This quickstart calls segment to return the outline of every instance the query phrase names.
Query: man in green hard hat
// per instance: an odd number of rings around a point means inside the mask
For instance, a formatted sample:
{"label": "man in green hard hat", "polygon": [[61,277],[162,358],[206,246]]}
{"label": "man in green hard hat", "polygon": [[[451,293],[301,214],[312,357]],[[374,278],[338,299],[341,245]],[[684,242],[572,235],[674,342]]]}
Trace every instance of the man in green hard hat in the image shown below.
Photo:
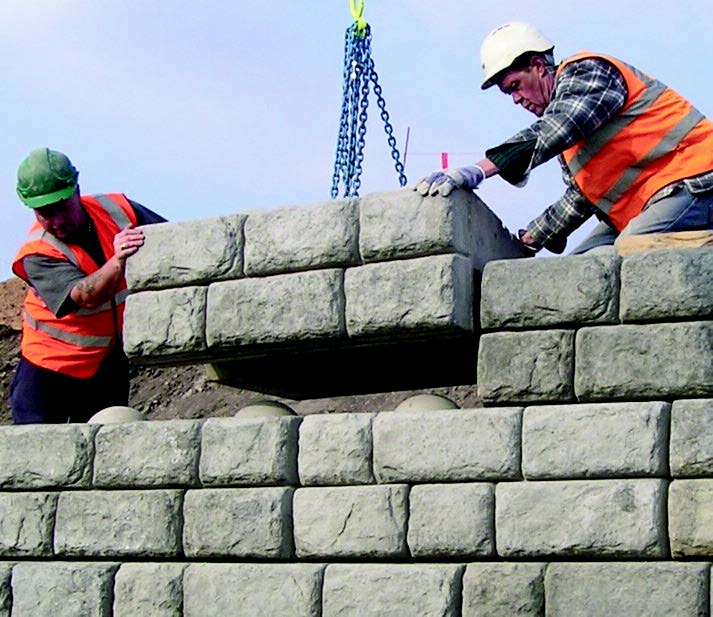
{"label": "man in green hard hat", "polygon": [[125,275],[126,260],[140,249],[144,242],[144,234],[137,226],[161,222],[166,220],[122,194],[80,195],[78,172],[65,154],[46,148],[40,148],[30,153],[18,167],[17,192],[22,203],[33,210],[36,220],[13,262],[12,270],[30,286],[24,302],[20,361],[10,391],[10,401],[14,423],[43,423],[85,422],[97,411],[110,406],[128,404],[128,363],[121,344],[124,302],[127,294]]}

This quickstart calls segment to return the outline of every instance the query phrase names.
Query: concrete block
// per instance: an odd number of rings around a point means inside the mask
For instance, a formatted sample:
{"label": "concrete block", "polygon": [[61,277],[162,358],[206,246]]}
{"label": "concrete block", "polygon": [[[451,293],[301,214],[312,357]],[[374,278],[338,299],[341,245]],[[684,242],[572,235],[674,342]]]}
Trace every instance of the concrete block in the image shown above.
{"label": "concrete block", "polygon": [[253,276],[350,265],[359,263],[358,238],[358,200],[346,199],[279,209],[249,212],[245,226],[245,269],[248,276]]}
{"label": "concrete block", "polygon": [[251,617],[262,616],[299,617],[321,617],[321,595],[324,565],[316,564],[246,564],[192,564],[187,567],[184,576],[184,617]]}
{"label": "concrete block", "polygon": [[36,425],[0,426],[0,488],[19,489],[37,489],[61,487],[85,487],[89,485],[94,447],[93,440],[96,427],[77,424],[71,425]]}
{"label": "concrete block", "polygon": [[505,329],[558,326],[570,324],[595,323],[614,323],[618,321],[619,257],[615,255],[583,255],[542,259],[507,260],[488,263],[484,270],[481,288],[481,324],[483,328]]}
{"label": "concrete block", "polygon": [[12,576],[12,590],[13,594],[12,617],[112,617],[112,602],[114,574],[118,568],[118,564],[106,562],[102,563],[42,563],[22,562],[14,566]]}
{"label": "concrete block", "polygon": [[492,484],[475,483],[469,484],[426,484],[412,487],[409,498],[408,546],[413,557],[426,558],[472,556],[488,556],[494,554],[495,544],[494,513],[494,488]]}
{"label": "concrete block", "polygon": [[664,557],[667,551],[665,520],[666,482],[652,479],[634,480],[559,481],[516,483],[501,483],[496,486],[496,533],[498,555],[505,557],[558,556],[586,556],[627,558]]}
{"label": "concrete block", "polygon": [[574,332],[569,330],[548,330],[523,332],[497,332],[481,336],[478,357],[477,383],[479,396],[487,403],[570,401],[574,398],[573,384],[574,364]]}
{"label": "concrete block", "polygon": [[182,491],[161,489],[148,491],[102,491],[66,492],[61,494],[58,501],[55,531],[55,554],[63,556],[118,557],[122,556],[147,558],[176,556],[181,549],[182,503]]}
{"label": "concrete block", "polygon": [[469,563],[463,577],[463,604],[462,617],[492,617],[499,616],[544,617],[544,583],[545,563],[522,563],[502,562],[500,563]]}
{"label": "concrete block", "polygon": [[713,247],[680,250],[664,250],[636,254],[626,257],[622,262],[621,315],[623,321],[670,321],[676,318],[704,317],[713,315],[713,289],[709,283],[713,278]]}
{"label": "concrete block", "polygon": [[430,482],[519,479],[520,475],[520,438],[522,410],[518,408],[499,408],[493,409],[453,410],[426,412],[396,412],[379,414],[374,421],[374,472],[378,482]]}
{"label": "concrete block", "polygon": [[177,563],[123,563],[116,574],[114,592],[113,617],[182,617],[183,597],[183,571],[186,565]]}
{"label": "concrete block", "polygon": [[706,615],[709,564],[664,562],[624,563],[607,562],[603,563],[554,563],[549,565],[545,577],[547,617],[570,617],[577,615],[592,617],[632,616],[661,617],[689,617],[695,615]]}
{"label": "concrete block", "polygon": [[58,493],[37,493],[0,493],[0,557],[40,557],[52,555],[52,541]]}
{"label": "concrete block", "polygon": [[203,558],[217,557],[264,558],[286,558],[293,555],[292,525],[292,499],[293,489],[280,487],[262,488],[188,490],[185,497],[183,538],[186,557]]}
{"label": "concrete block", "polygon": [[526,479],[580,478],[660,477],[668,475],[668,435],[670,405],[662,402],[645,402],[641,403],[611,403],[531,407],[525,409],[523,419],[523,441],[522,470]]}
{"label": "concrete block", "polygon": [[671,415],[670,460],[671,473],[672,477],[699,476],[713,476],[713,399],[701,399],[699,400],[683,400],[675,401],[672,406]]}
{"label": "concrete block", "polygon": [[146,244],[133,256],[127,260],[126,276],[129,287],[132,291],[166,288],[202,284],[217,280],[237,278],[243,275],[243,227],[245,215],[226,216],[142,226]]}
{"label": "concrete block", "polygon": [[241,486],[297,484],[297,463],[298,429],[302,418],[288,416],[264,419],[210,418],[202,426],[202,448],[199,468],[201,482],[207,486]]}
{"label": "concrete block", "polygon": [[406,525],[408,513],[408,486],[401,485],[383,486],[321,487],[302,488],[297,490],[294,497],[294,535],[297,558],[346,557],[363,557],[373,559],[389,557],[402,557],[407,554],[406,541]]}
{"label": "concrete block", "polygon": [[676,557],[701,556],[713,557],[713,479],[698,479],[694,480],[677,480],[671,483],[669,490],[668,508],[669,522],[669,530],[672,554]]}
{"label": "concrete block", "polygon": [[298,464],[300,483],[304,485],[340,485],[367,484],[375,482],[372,469],[372,427],[374,414],[357,413],[341,414],[318,414],[305,417],[300,426]]}
{"label": "concrete block", "polygon": [[582,400],[593,400],[650,399],[658,397],[700,397],[713,394],[713,322],[682,322],[678,323],[640,325],[626,325],[595,328],[585,328],[578,331],[576,340],[577,358],[574,383],[577,396]]}
{"label": "concrete block", "polygon": [[401,190],[367,195],[360,201],[360,248],[363,259],[367,262],[375,262],[445,253],[459,253],[470,257],[474,268],[480,271],[485,263],[491,260],[526,256],[526,251],[518,241],[514,239],[495,214],[471,191],[455,191],[448,197],[423,197],[410,188]]}
{"label": "concrete block", "polygon": [[463,567],[458,565],[406,564],[329,564],[326,569],[323,594],[323,617],[460,617],[460,589]]}
{"label": "concrete block", "polygon": [[207,341],[210,348],[215,351],[250,345],[271,344],[340,337],[345,335],[344,310],[343,271],[331,269],[279,275],[268,277],[216,283],[210,286],[208,292],[207,325]]}
{"label": "concrete block", "polygon": [[12,598],[11,579],[12,568],[13,564],[9,562],[0,562],[0,617],[11,617]]}
{"label": "concrete block", "polygon": [[129,296],[126,303],[124,332],[124,349],[128,357],[144,362],[148,360],[166,360],[170,358],[200,358],[205,356],[206,345],[205,334],[205,320],[207,287],[186,287],[182,288],[135,293]]}
{"label": "concrete block", "polygon": [[175,420],[158,422],[139,422],[102,426],[95,438],[94,486],[115,488],[125,487],[192,486],[198,483],[198,463],[200,448],[200,422],[188,420]]}
{"label": "concrete block", "polygon": [[345,274],[346,316],[347,330],[350,336],[383,335],[403,335],[407,333],[435,331],[444,332],[473,331],[473,273],[471,264],[466,258],[456,255],[437,255],[415,259],[372,264],[348,269]]}

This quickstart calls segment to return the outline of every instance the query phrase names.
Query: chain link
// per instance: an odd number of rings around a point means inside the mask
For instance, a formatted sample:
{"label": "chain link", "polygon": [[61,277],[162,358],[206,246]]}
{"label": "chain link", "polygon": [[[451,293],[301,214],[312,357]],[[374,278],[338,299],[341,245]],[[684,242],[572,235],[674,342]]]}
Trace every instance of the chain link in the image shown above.
{"label": "chain link", "polygon": [[345,39],[345,49],[343,73],[343,98],[332,183],[331,195],[332,199],[338,198],[340,181],[344,186],[343,197],[358,197],[361,186],[361,177],[367,126],[368,97],[371,85],[373,86],[391,153],[399,179],[400,186],[405,186],[407,180],[397,147],[382,91],[371,55],[371,29],[367,24],[364,34],[360,36],[356,23],[347,28]]}

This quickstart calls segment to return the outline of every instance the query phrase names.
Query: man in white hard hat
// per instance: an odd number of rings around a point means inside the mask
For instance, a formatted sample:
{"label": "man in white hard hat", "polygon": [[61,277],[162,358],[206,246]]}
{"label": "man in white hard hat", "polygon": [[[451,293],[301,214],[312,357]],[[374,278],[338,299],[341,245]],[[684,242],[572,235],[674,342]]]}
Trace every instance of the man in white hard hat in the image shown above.
{"label": "man in white hard hat", "polygon": [[434,172],[415,187],[422,195],[447,195],[455,188],[474,189],[486,178],[497,174],[510,183],[521,186],[526,182],[531,169],[558,155],[567,189],[563,196],[519,232],[520,240],[534,251],[544,247],[559,254],[564,250],[567,237],[594,213],[601,220],[592,233],[572,252],[578,254],[612,243],[619,234],[640,234],[713,228],[713,124],[687,100],[649,75],[613,57],[585,51],[554,65],[553,43],[530,24],[514,22],[503,25],[488,34],[481,47],[481,60],[484,73],[483,90],[495,86],[539,119],[502,144],[486,150],[486,158],[471,166]]}

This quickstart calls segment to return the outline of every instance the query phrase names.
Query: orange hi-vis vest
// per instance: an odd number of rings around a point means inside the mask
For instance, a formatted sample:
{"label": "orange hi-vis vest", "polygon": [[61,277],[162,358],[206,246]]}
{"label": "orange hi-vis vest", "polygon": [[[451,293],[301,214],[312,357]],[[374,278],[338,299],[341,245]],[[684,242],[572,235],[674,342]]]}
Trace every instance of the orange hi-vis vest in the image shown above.
{"label": "orange hi-vis vest", "polygon": [[[101,362],[116,343],[122,330],[124,302],[127,294],[126,280],[122,280],[119,290],[113,299],[93,309],[82,309],[60,318],[55,317],[31,286],[25,298],[22,328],[21,353],[29,361],[38,366],[79,378],[88,378],[96,373]],[[137,225],[137,220],[133,209],[125,196],[121,194],[81,196],[81,204],[93,221],[102,250],[107,260],[114,255],[113,242],[114,236],[129,225]],[[71,262],[88,276],[100,268],[85,250],[74,244],[65,243],[46,231],[36,222],[30,230],[28,237],[15,258],[12,268],[16,275],[29,283],[22,261],[27,255],[40,255]]]}
{"label": "orange hi-vis vest", "polygon": [[625,105],[617,115],[590,135],[563,152],[563,158],[581,192],[595,206],[604,213],[615,228],[621,232],[634,217],[640,214],[651,197],[662,188],[674,182],[713,170],[713,123],[681,96],[665,85],[633,67],[606,55],[583,52],[563,61],[558,69],[558,74],[567,64],[586,58],[600,58],[613,64],[621,73],[626,81],[628,95]]}

